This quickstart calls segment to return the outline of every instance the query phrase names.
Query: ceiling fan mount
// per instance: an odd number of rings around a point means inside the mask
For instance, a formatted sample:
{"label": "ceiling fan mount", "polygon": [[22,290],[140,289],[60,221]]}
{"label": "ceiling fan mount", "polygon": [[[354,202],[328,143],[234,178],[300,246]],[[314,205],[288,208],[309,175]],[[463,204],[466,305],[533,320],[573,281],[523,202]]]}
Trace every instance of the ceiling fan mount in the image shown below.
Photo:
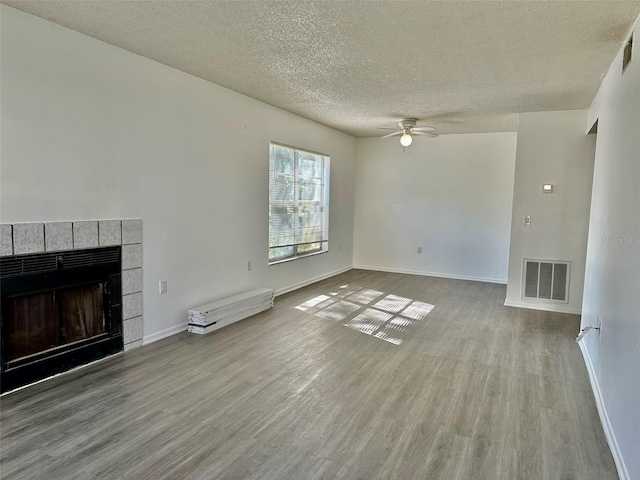
{"label": "ceiling fan mount", "polygon": [[399,125],[399,127],[403,130],[408,129],[415,128],[417,124],[417,119],[413,118],[407,118],[409,119],[404,119],[400,120]]}

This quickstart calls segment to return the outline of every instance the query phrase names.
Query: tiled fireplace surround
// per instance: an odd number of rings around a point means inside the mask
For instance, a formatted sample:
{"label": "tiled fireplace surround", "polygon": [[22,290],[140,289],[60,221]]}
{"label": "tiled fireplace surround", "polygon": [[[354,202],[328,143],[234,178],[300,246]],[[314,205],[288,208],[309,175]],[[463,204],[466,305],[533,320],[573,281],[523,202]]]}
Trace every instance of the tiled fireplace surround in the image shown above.
{"label": "tiled fireplace surround", "polygon": [[123,329],[124,351],[142,345],[143,329],[142,275],[142,219],[123,219],[113,220],[4,224],[0,225],[0,256],[6,256],[91,248],[122,245],[122,283]]}

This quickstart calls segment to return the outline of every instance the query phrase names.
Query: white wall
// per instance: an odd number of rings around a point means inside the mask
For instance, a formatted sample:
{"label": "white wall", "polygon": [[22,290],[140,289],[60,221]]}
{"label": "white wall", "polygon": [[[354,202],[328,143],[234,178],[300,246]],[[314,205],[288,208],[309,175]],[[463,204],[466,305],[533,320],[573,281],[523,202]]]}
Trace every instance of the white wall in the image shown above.
{"label": "white wall", "polygon": [[634,25],[635,35],[634,56],[623,76],[621,70],[622,52],[616,57],[589,111],[590,125],[597,119],[598,125],[584,295],[582,326],[597,325],[598,317],[602,320],[601,334],[589,333],[582,342],[583,350],[592,377],[604,424],[622,479],[640,479],[640,350],[640,41],[640,17]]}
{"label": "white wall", "polygon": [[[15,222],[119,218],[143,218],[144,252],[144,333],[146,337],[184,323],[186,309],[195,304],[262,285],[282,289],[352,265],[355,144],[354,138],[168,67],[2,5],[1,14],[2,68],[1,72],[2,140],[0,221]],[[268,267],[268,146],[270,140],[326,153],[331,156],[330,253]],[[168,294],[159,296],[156,288],[160,279],[168,279]],[[246,272],[246,260],[252,260],[253,270]]]}
{"label": "white wall", "polygon": [[[448,135],[435,138],[417,137],[407,152],[403,152],[398,139],[357,139],[356,192],[356,211],[354,232],[354,266],[359,267],[506,283],[516,141],[516,133],[493,133],[488,134]],[[423,247],[423,254],[417,254],[417,246]]]}
{"label": "white wall", "polygon": [[[547,310],[580,313],[582,298],[594,156],[595,137],[586,135],[587,111],[571,111],[531,113],[520,114],[518,131],[509,262],[509,273],[506,304]],[[551,305],[527,302],[521,298],[523,258],[571,261],[570,274],[569,303]],[[554,191],[550,194],[542,194],[542,185],[546,183],[553,184]],[[524,215],[531,215],[531,226],[524,226]]]}

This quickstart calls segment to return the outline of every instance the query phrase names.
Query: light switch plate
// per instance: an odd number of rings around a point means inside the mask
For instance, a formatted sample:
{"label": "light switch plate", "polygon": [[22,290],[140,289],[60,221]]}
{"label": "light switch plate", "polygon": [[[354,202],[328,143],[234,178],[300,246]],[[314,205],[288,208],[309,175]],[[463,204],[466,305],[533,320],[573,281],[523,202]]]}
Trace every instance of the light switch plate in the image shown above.
{"label": "light switch plate", "polygon": [[159,282],[159,294],[166,294],[167,292],[167,280],[163,280]]}
{"label": "light switch plate", "polygon": [[526,226],[530,226],[531,224],[531,217],[530,215],[526,215],[524,218],[524,225]]}

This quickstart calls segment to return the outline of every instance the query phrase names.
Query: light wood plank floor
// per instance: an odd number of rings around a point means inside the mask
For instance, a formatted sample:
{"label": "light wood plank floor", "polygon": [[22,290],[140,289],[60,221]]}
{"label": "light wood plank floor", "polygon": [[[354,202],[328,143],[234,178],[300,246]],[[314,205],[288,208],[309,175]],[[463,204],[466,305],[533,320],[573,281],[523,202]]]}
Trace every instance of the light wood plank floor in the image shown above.
{"label": "light wood plank floor", "polygon": [[614,479],[618,476],[599,421],[584,362],[574,340],[579,324],[578,316],[503,307],[505,286],[484,283],[354,270],[278,298],[274,309],[206,336],[177,335],[1,398],[1,470],[3,479],[381,479]]}

